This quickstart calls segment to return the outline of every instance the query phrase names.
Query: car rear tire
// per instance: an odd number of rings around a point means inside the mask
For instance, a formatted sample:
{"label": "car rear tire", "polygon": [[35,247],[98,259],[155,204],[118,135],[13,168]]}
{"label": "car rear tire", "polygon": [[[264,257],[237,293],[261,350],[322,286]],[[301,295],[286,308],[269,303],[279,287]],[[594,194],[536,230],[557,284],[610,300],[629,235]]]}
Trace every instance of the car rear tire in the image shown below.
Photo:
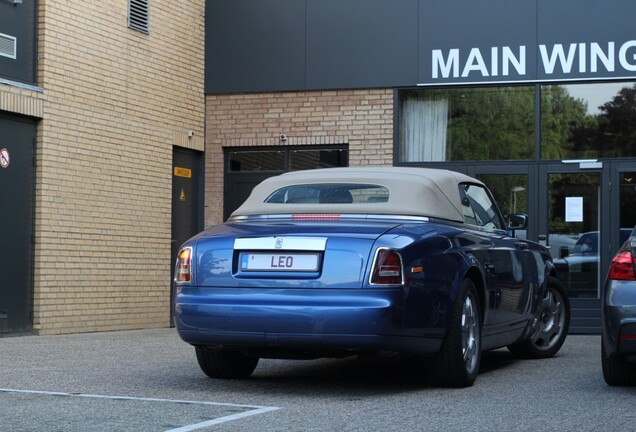
{"label": "car rear tire", "polygon": [[509,351],[518,356],[525,358],[549,358],[555,355],[562,346],[568,334],[570,318],[570,308],[569,299],[563,286],[557,278],[549,277],[547,281],[547,288],[538,306],[531,336],[519,343],[508,346]]}
{"label": "car rear tire", "polygon": [[213,349],[203,346],[195,347],[197,360],[202,371],[208,376],[213,378],[228,379],[239,379],[248,377],[254,372],[260,358],[248,356],[237,350],[223,350]]}
{"label": "car rear tire", "polygon": [[433,382],[446,387],[467,387],[473,384],[478,374],[481,357],[481,318],[479,302],[476,288],[472,281],[466,279],[462,283],[455,307],[451,324],[443,343],[440,351],[434,359],[431,377]]}
{"label": "car rear tire", "polygon": [[604,341],[602,339],[601,344],[601,350],[602,368],[603,376],[607,384],[611,386],[636,386],[636,364],[628,362],[621,356],[615,353],[613,354],[608,354],[605,349]]}

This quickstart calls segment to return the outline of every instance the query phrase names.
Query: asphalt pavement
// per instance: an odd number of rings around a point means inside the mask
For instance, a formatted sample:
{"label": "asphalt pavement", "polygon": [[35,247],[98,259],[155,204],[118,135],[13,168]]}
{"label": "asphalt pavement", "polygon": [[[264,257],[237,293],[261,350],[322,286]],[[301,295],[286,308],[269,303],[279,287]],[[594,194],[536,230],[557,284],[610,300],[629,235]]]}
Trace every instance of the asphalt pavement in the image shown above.
{"label": "asphalt pavement", "polygon": [[636,430],[636,389],[608,387],[603,381],[600,368],[600,336],[570,336],[556,358],[544,360],[518,360],[505,349],[485,354],[475,386],[464,389],[437,388],[424,382],[400,362],[383,359],[326,359],[311,361],[263,360],[249,380],[211,380],[199,370],[193,349],[179,339],[174,329],[145,330],[52,336],[31,336],[0,338],[0,431],[259,431],[538,431],[631,431]]}

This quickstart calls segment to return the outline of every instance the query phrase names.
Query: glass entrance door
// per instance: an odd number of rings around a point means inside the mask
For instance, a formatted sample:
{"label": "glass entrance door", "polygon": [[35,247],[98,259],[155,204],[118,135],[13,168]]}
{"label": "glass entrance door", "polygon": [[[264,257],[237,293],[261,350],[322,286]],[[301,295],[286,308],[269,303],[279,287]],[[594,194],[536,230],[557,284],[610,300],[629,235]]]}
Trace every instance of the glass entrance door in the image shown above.
{"label": "glass entrance door", "polygon": [[624,242],[631,232],[636,226],[636,163],[613,163],[611,171],[611,182],[618,187],[612,188],[611,195],[611,200],[609,208],[610,218],[616,222],[611,232],[610,241],[612,245],[616,245],[616,247],[611,247],[609,251],[611,259],[618,249]]}
{"label": "glass entrance door", "polygon": [[515,232],[518,237],[534,240],[547,246],[554,261],[558,276],[570,295],[572,311],[570,333],[600,333],[601,323],[600,297],[605,276],[612,258],[636,224],[636,162],[598,161],[566,161],[536,165],[512,164],[503,165],[485,164],[451,167],[483,180],[492,192],[504,213],[528,213],[529,219],[527,230]]}
{"label": "glass entrance door", "polygon": [[605,234],[601,229],[601,171],[584,172],[547,172],[547,201],[544,200],[546,221],[544,238],[552,256],[560,280],[564,284],[571,299],[577,298],[600,299],[600,254],[602,241]]}
{"label": "glass entrance door", "polygon": [[571,311],[570,333],[600,333],[601,325],[600,294],[601,280],[607,268],[607,257],[606,246],[608,242],[609,224],[609,165],[596,162],[577,161],[572,163],[563,162],[540,165],[539,173],[539,198],[536,205],[540,210],[538,240],[547,245],[553,258],[559,280],[563,283],[570,297]]}
{"label": "glass entrance door", "polygon": [[540,167],[538,208],[540,209],[538,239],[549,247],[560,280],[566,288],[571,300],[572,312],[571,333],[600,333],[601,318],[600,305],[601,291],[610,261],[636,224],[636,164],[623,162],[592,162],[578,161],[573,163],[546,164]]}

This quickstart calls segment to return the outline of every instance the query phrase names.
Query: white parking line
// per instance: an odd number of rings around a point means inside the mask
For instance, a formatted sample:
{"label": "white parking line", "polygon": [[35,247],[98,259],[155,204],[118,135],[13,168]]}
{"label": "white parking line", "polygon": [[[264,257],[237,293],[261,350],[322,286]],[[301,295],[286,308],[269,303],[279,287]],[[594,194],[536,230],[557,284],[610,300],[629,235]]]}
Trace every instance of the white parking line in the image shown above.
{"label": "white parking line", "polygon": [[279,407],[274,407],[247,405],[224,403],[220,403],[201,401],[180,400],[119,396],[98,395],[77,393],[53,392],[45,391],[0,388],[0,392],[62,396],[101,399],[138,401],[159,402],[201,405],[240,408],[245,408],[247,411],[217,418],[202,422],[168,430],[164,432],[186,432],[224,423],[247,417],[253,416],[280,409]]}
{"label": "white parking line", "polygon": [[[195,424],[189,425],[174,429],[171,429],[164,432],[184,432],[191,431],[214,425],[216,425],[227,422],[250,416],[262,414],[271,411],[279,409],[278,407],[260,407],[253,410],[222,417],[215,419]],[[242,406],[240,405],[231,405],[234,406]]]}

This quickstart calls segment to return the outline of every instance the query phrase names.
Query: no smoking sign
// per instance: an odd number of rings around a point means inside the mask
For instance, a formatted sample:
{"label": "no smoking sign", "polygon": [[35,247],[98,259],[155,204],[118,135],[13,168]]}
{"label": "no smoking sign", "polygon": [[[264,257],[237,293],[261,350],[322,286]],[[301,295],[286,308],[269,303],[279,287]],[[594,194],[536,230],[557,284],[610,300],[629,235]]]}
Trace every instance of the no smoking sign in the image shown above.
{"label": "no smoking sign", "polygon": [[10,157],[9,152],[6,148],[2,148],[0,151],[0,167],[5,168],[9,167],[10,161]]}

